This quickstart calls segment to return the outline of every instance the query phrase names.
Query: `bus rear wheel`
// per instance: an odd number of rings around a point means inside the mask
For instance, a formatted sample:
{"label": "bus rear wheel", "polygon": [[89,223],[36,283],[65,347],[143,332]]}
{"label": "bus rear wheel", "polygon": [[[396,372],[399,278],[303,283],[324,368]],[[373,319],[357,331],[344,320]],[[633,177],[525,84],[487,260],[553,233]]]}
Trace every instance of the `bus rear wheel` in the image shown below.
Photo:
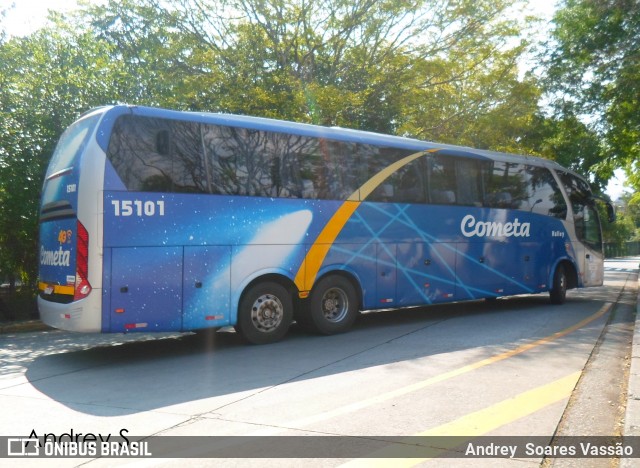
{"label": "bus rear wheel", "polygon": [[567,276],[565,269],[563,265],[558,265],[554,274],[552,287],[549,292],[550,298],[551,303],[560,305],[564,303],[566,298],[567,288],[568,281]]}
{"label": "bus rear wheel", "polygon": [[323,278],[314,286],[308,299],[304,322],[305,328],[323,334],[328,335],[345,332],[350,329],[357,317],[359,307],[355,287],[346,277],[338,275],[331,275]]}
{"label": "bus rear wheel", "polygon": [[283,338],[292,323],[293,311],[291,295],[287,289],[276,282],[270,281],[259,283],[249,288],[243,295],[239,305],[236,329],[245,340],[253,344],[266,344],[278,341]]}

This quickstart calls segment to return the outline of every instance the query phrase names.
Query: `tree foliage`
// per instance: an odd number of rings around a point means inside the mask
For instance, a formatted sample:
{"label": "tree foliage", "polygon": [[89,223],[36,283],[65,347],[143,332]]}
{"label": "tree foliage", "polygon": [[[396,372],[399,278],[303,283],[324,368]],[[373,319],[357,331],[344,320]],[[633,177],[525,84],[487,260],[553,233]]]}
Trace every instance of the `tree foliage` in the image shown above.
{"label": "tree foliage", "polygon": [[[593,188],[597,191],[603,190],[611,174],[605,172],[602,162],[603,158],[603,148],[601,142],[601,138],[575,115],[566,109],[562,117],[554,116],[547,116],[540,112],[535,115],[527,132],[523,137],[523,145],[531,149],[534,153],[546,158],[554,160],[563,166],[582,174],[590,176]],[[597,172],[594,168],[598,168]]]}
{"label": "tree foliage", "polygon": [[[466,132],[464,122],[515,99],[524,86],[517,79],[516,61],[527,44],[518,38],[524,23],[517,16],[504,14],[514,5],[514,0],[381,1],[359,0],[286,1],[282,0],[181,0],[168,3],[157,0],[127,0],[89,9],[85,12],[94,28],[101,31],[101,37],[118,50],[124,67],[140,76],[139,83],[150,91],[136,96],[136,102],[158,100],[173,107],[258,115],[391,133],[401,133],[423,138],[455,140]],[[151,71],[159,69],[163,72],[149,81]],[[534,92],[527,89],[528,96],[535,107]]]}
{"label": "tree foliage", "polygon": [[625,167],[630,182],[638,193],[635,201],[640,202],[640,78],[640,0],[566,0],[565,4],[557,13],[554,19],[553,41],[549,44],[548,69],[548,85],[558,105],[560,115],[565,117],[567,108],[571,114],[581,116],[606,142],[602,164],[597,168],[605,177],[611,174],[613,168]]}
{"label": "tree foliage", "polygon": [[105,102],[111,94],[111,86],[102,77],[111,75],[115,65],[110,59],[110,52],[88,32],[79,34],[68,29],[59,17],[52,17],[52,26],[22,38],[12,38],[0,43],[0,63],[4,64],[0,72],[0,207],[0,276],[9,276],[11,280],[20,279],[26,283],[34,283],[37,271],[37,226],[39,195],[45,169],[60,134],[79,114],[89,108]]}

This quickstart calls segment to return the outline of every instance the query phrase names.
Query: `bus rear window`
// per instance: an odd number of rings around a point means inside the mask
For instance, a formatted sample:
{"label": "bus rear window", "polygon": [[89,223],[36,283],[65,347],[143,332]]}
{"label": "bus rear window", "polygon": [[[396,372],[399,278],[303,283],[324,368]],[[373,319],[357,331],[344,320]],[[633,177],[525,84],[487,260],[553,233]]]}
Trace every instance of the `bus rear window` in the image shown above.
{"label": "bus rear window", "polygon": [[48,167],[45,179],[42,196],[42,201],[43,205],[58,201],[62,198],[67,198],[67,194],[64,193],[65,184],[77,183],[78,171],[73,175],[74,169],[78,163],[77,159],[82,153],[101,115],[97,115],[79,121],[67,129],[60,139]]}
{"label": "bus rear window", "polygon": [[54,174],[69,168],[73,167],[77,156],[81,153],[85,146],[92,131],[100,116],[96,115],[79,121],[67,129],[62,136],[59,141],[48,168],[47,173],[47,178]]}

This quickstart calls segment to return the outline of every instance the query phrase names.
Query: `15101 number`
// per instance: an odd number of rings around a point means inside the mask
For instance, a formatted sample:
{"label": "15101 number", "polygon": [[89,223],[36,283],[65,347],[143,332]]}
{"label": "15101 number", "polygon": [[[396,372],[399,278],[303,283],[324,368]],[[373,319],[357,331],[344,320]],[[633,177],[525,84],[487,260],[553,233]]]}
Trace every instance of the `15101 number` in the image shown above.
{"label": "15101 number", "polygon": [[124,216],[122,217],[133,216],[141,217],[145,216],[149,217],[154,216],[165,216],[165,204],[163,200],[155,201],[129,200],[112,200],[112,205],[114,209],[114,216]]}

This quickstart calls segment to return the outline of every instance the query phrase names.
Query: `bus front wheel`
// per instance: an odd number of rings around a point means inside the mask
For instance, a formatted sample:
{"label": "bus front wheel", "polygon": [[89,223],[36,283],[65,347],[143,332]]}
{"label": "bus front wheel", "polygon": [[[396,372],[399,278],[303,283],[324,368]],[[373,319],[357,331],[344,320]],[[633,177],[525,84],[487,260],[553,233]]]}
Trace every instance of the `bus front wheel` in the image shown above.
{"label": "bus front wheel", "polygon": [[253,344],[265,344],[278,341],[283,338],[292,322],[293,312],[291,295],[285,287],[275,282],[267,282],[259,283],[249,288],[243,295],[239,305],[236,329],[244,339]]}
{"label": "bus front wheel", "polygon": [[563,304],[566,298],[567,288],[568,281],[567,276],[565,269],[563,265],[558,265],[554,274],[552,288],[549,293],[550,295],[550,300],[552,304]]}
{"label": "bus front wheel", "polygon": [[316,332],[327,335],[345,332],[352,326],[357,317],[358,311],[358,303],[356,291],[352,283],[346,277],[338,275],[331,275],[323,278],[314,286],[308,301],[306,313],[306,327]]}

